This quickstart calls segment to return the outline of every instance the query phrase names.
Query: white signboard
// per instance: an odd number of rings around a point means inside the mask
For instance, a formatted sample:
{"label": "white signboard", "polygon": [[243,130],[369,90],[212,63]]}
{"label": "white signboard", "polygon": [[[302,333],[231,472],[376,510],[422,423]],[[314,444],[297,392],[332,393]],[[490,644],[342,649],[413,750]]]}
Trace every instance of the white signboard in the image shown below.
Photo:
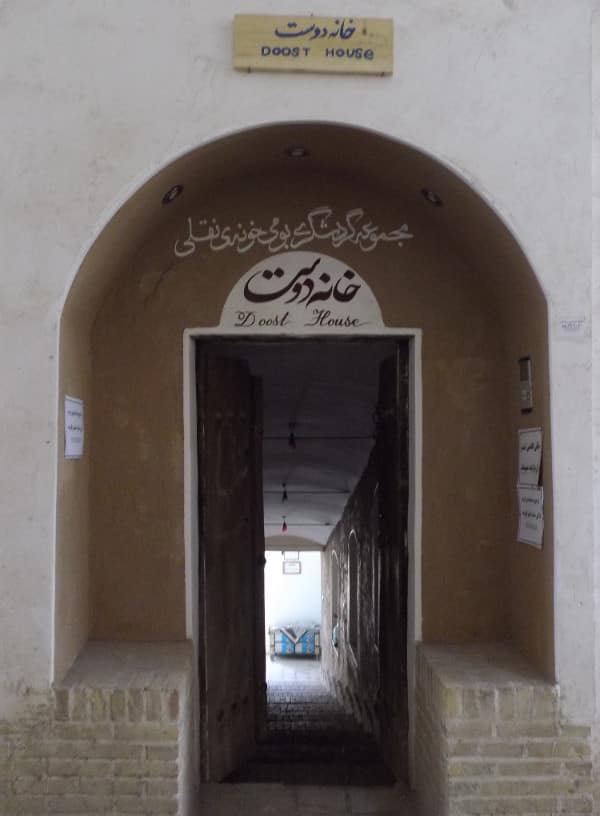
{"label": "white signboard", "polygon": [[236,284],[227,298],[221,317],[220,327],[229,331],[233,330],[242,334],[336,334],[347,335],[355,333],[366,334],[383,326],[380,308],[372,291],[358,273],[336,258],[313,252],[286,252],[265,259],[252,267]]}
{"label": "white signboard", "polygon": [[84,407],[83,400],[68,396],[65,396],[64,416],[65,422],[65,458],[79,458],[83,456],[84,446]]}
{"label": "white signboard", "polygon": [[543,488],[518,485],[517,487],[519,504],[519,514],[518,541],[529,544],[541,549],[542,547],[544,523],[543,500]]}
{"label": "white signboard", "polygon": [[541,428],[535,428],[531,429],[523,429],[519,430],[519,466],[518,483],[521,485],[538,486],[540,479],[540,473],[542,454],[542,432]]}

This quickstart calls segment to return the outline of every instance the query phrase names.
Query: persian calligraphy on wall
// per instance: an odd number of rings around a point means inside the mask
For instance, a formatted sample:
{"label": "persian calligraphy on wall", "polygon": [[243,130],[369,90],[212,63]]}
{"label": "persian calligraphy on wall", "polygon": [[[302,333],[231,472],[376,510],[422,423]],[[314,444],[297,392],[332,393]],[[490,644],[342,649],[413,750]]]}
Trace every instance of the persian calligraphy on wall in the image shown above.
{"label": "persian calligraphy on wall", "polygon": [[256,247],[264,248],[273,253],[296,250],[309,243],[321,241],[330,243],[336,249],[350,244],[365,252],[373,251],[380,243],[401,246],[413,237],[405,223],[387,232],[365,217],[364,209],[357,208],[347,211],[342,220],[335,217],[332,209],[327,206],[318,206],[309,212],[299,224],[290,226],[278,217],[274,217],[269,225],[259,226],[251,219],[246,225],[238,222],[235,226],[219,224],[216,218],[195,219],[188,217],[185,237],[177,239],[174,245],[174,255],[179,258],[185,258],[195,253],[197,248],[204,247],[216,252],[230,248],[242,254]]}
{"label": "persian calligraphy on wall", "polygon": [[358,273],[334,257],[312,252],[286,252],[266,259],[253,266],[236,284],[228,296],[221,316],[220,327],[229,331],[233,329],[241,334],[256,333],[292,334],[335,333],[339,334],[366,333],[383,326],[380,308],[372,291]]}
{"label": "persian calligraphy on wall", "polygon": [[234,68],[241,70],[288,71],[388,75],[393,74],[393,21],[389,19],[377,19],[338,17],[255,15],[241,14],[234,17]]}

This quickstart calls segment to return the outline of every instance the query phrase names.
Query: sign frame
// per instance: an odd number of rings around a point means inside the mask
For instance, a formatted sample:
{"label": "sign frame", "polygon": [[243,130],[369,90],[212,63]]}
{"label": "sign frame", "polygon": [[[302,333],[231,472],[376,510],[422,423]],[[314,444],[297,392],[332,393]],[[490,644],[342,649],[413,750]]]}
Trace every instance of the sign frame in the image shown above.
{"label": "sign frame", "polygon": [[285,575],[300,575],[302,571],[301,566],[301,562],[298,558],[298,560],[284,560],[282,563],[282,573]]}
{"label": "sign frame", "polygon": [[364,18],[340,16],[336,17],[236,14],[233,25],[233,65],[236,70],[248,71],[294,72],[386,76],[393,75],[393,41],[394,27],[392,18]]}

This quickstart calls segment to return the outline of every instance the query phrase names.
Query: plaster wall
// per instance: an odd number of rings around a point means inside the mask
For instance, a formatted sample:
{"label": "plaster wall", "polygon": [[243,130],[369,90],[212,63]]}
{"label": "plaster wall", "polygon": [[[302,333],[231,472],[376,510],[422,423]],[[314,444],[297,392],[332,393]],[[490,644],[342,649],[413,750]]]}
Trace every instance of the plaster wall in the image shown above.
{"label": "plaster wall", "polygon": [[[123,267],[100,309],[92,332],[93,412],[91,503],[93,636],[102,638],[163,639],[184,637],[183,456],[181,339],[185,327],[217,325],[224,299],[235,280],[256,262],[264,250],[254,249],[242,256],[204,253],[176,262],[172,248],[183,221],[176,214],[171,224],[156,232],[131,263]],[[380,247],[374,256],[350,247],[335,252],[368,281],[381,305],[386,325],[423,328],[423,387],[424,399],[423,630],[426,641],[443,641],[510,637],[509,548],[517,522],[507,453],[511,441],[506,394],[516,387],[516,360],[505,357],[501,317],[489,293],[451,242],[415,213],[410,223],[417,239],[403,249]],[[284,175],[247,177],[204,192],[219,223],[264,221],[267,213],[280,212],[285,221],[296,224],[319,196],[343,213],[359,198],[372,217],[384,224],[389,193],[343,177],[314,176],[305,169]],[[548,628],[546,664],[552,673],[551,619],[540,618]],[[538,589],[541,595],[552,595],[551,581]],[[452,584],[453,592],[439,592],[439,581]],[[535,356],[543,371],[543,345]],[[538,308],[535,320],[544,324],[544,313]],[[547,549],[551,556],[551,530],[547,531]]]}
{"label": "plaster wall", "polygon": [[[593,219],[592,242],[592,312],[597,315],[600,308],[600,119],[600,3],[595,1],[592,30],[592,102],[593,106],[592,153],[592,207]],[[599,362],[600,356],[600,333],[595,325],[592,334],[593,358],[593,380],[592,423],[594,444],[593,459],[593,497],[595,539],[597,543],[597,531],[600,527],[600,371]],[[595,605],[595,678],[600,677],[600,548],[596,544],[594,556],[593,582]],[[592,745],[597,796],[596,801],[596,814],[600,812],[600,719],[597,714],[595,727],[592,733]],[[600,712],[600,684],[597,680],[595,687],[596,712]]]}
{"label": "plaster wall", "polygon": [[[554,324],[559,315],[590,318],[590,170],[589,35],[590,3],[565,4],[554,0],[469,5],[459,0],[427,0],[399,8],[391,0],[377,4],[376,14],[396,17],[395,75],[385,80],[339,78],[235,74],[230,68],[230,24],[233,13],[258,10],[247,0],[200,7],[165,0],[151,4],[110,0],[100,6],[11,1],[0,5],[3,112],[0,130],[5,195],[0,203],[0,240],[3,246],[0,361],[3,375],[2,480],[1,700],[3,710],[11,708],[23,686],[45,687],[51,674],[56,463],[60,453],[57,359],[58,324],[64,296],[91,240],[136,186],[181,151],[219,133],[265,121],[314,119],[326,112],[331,120],[374,127],[424,147],[466,173],[476,188],[487,193],[513,228],[539,276],[552,308],[550,329],[557,582],[555,592],[557,666],[567,715],[586,722],[592,717],[594,662],[592,582],[591,351],[589,335],[577,342],[563,341]],[[288,0],[277,4],[277,13],[297,12],[297,5]],[[356,7],[340,0],[335,13],[356,13]],[[86,618],[73,634],[73,643],[83,640]],[[84,493],[86,476],[78,474]]]}

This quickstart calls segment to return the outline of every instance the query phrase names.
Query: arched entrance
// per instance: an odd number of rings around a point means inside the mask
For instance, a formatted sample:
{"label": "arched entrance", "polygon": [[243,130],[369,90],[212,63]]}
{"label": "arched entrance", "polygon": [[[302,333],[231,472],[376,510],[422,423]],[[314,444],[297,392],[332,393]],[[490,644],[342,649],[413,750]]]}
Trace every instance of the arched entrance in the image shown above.
{"label": "arched entrance", "polygon": [[[422,409],[422,439],[416,439],[424,483],[411,485],[422,514],[414,518],[414,540],[422,539],[422,555],[411,563],[408,628],[413,642],[483,644],[512,639],[546,678],[554,675],[553,614],[552,502],[546,302],[533,272],[513,236],[489,205],[467,184],[439,162],[409,146],[371,132],[319,123],[271,125],[216,140],[178,159],[145,184],[116,214],[89,251],[66,301],[61,324],[61,393],[83,398],[89,426],[87,455],[80,461],[60,460],[56,550],[55,675],[61,678],[88,639],[159,642],[192,638],[199,603],[192,559],[199,533],[193,510],[194,455],[184,435],[184,409],[194,380],[184,377],[182,339],[187,331],[218,326],[223,305],[238,280],[257,264],[281,251],[325,252],[359,273],[373,291],[387,329],[422,331]],[[517,542],[517,431],[538,426],[544,430],[543,482],[545,525],[542,550]],[[521,414],[518,363],[524,356],[532,360],[533,404],[529,413]]]}

